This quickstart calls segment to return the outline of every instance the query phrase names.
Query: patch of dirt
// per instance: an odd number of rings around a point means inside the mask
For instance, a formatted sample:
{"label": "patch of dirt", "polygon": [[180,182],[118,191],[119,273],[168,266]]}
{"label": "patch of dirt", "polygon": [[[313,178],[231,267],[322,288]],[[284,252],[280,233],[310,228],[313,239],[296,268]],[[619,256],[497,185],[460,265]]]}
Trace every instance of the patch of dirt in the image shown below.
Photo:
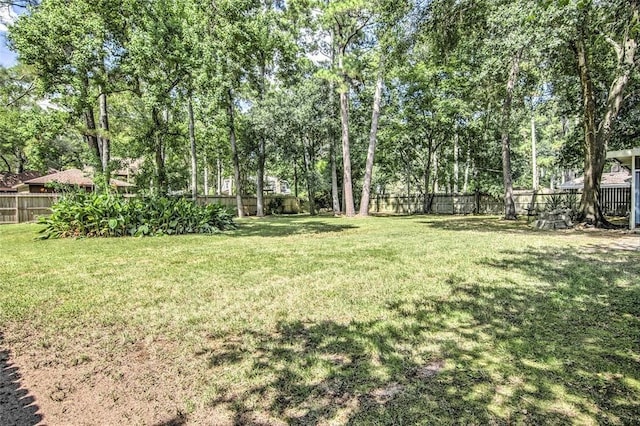
{"label": "patch of dirt", "polygon": [[[20,371],[12,361],[7,350],[0,349],[0,425],[18,425],[22,426],[39,424],[42,420],[42,416],[39,412],[39,408],[33,395],[23,386]],[[3,342],[0,334],[0,344]]]}
{"label": "patch of dirt", "polygon": [[10,394],[17,386],[11,382],[11,373],[5,374],[5,363],[3,363],[1,402],[3,407],[0,424],[33,425],[37,424],[110,425],[142,424],[147,425],[182,425],[187,423],[188,411],[194,409],[188,402],[196,400],[196,386],[192,382],[192,372],[174,362],[179,355],[179,348],[165,341],[142,341],[126,344],[116,350],[108,351],[98,343],[94,346],[87,346],[85,342],[68,342],[62,347],[52,344],[42,347],[41,339],[34,333],[28,334],[7,332],[5,344],[13,349],[12,362],[19,366],[21,372],[20,385],[29,390],[33,403],[25,407],[25,401],[9,402],[9,415],[19,409],[31,415],[32,420],[39,415],[38,421],[4,421],[5,391],[5,376],[9,379]]}
{"label": "patch of dirt", "polygon": [[425,380],[429,379],[437,375],[445,366],[445,361],[440,359],[432,361],[428,364],[417,369],[415,373],[415,376],[420,379]]}

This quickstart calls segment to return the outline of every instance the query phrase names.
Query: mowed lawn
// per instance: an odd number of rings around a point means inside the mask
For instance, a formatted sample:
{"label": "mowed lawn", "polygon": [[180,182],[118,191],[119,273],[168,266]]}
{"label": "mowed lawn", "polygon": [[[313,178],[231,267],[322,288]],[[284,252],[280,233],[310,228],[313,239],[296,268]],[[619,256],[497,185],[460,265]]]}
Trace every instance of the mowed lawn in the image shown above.
{"label": "mowed lawn", "polygon": [[540,232],[529,228],[525,222],[509,223],[496,218],[415,216],[356,219],[298,216],[241,220],[239,230],[219,235],[34,241],[38,225],[0,226],[0,345],[21,373],[21,385],[29,390],[46,424],[543,424],[635,424],[640,418],[640,256],[638,235],[607,231]]}

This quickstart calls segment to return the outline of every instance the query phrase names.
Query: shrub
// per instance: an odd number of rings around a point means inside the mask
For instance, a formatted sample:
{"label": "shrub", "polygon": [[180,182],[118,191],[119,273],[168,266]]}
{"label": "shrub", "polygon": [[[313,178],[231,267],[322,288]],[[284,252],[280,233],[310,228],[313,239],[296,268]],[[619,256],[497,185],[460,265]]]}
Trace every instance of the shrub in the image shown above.
{"label": "shrub", "polygon": [[41,232],[41,238],[86,237],[107,237],[199,233],[212,233],[235,228],[232,214],[222,205],[210,205],[200,206],[190,200],[181,198],[147,197],[126,198],[120,194],[75,192],[66,194],[52,206],[52,214],[39,220],[46,226]]}
{"label": "shrub", "polygon": [[557,193],[550,195],[544,209],[547,212],[560,211],[564,211],[568,213],[573,220],[577,215],[578,210],[579,206],[577,195],[572,193]]}

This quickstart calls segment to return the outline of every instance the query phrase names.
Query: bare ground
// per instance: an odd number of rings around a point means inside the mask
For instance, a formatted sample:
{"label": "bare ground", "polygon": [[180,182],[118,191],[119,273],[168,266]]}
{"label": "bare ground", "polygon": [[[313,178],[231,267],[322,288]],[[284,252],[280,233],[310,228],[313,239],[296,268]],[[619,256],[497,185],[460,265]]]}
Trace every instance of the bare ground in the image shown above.
{"label": "bare ground", "polygon": [[[195,408],[185,406],[185,401],[195,400],[193,376],[171,360],[178,357],[175,345],[162,341],[142,341],[121,345],[109,355],[108,346],[101,342],[91,345],[81,337],[65,342],[49,342],[43,346],[42,338],[36,331],[18,330],[7,330],[3,347],[11,347],[13,351],[3,350],[2,391],[0,395],[0,425],[68,424],[79,425],[124,425],[180,425],[186,422],[185,410]],[[222,417],[220,423],[214,420],[212,424],[224,424]],[[15,373],[19,367],[21,374]]]}

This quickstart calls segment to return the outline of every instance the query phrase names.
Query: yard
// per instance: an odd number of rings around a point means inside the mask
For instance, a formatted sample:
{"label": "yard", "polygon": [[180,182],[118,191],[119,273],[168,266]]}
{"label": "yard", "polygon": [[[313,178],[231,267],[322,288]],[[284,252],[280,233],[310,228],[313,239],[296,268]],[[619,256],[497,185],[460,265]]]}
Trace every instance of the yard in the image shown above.
{"label": "yard", "polygon": [[635,423],[640,416],[640,237],[615,231],[542,232],[530,229],[524,222],[508,223],[495,218],[418,216],[357,219],[295,217],[241,220],[239,230],[212,236],[34,241],[39,225],[9,225],[0,227],[0,341],[3,375],[17,367],[20,385],[30,392],[23,400],[22,414],[49,424],[372,424]]}

